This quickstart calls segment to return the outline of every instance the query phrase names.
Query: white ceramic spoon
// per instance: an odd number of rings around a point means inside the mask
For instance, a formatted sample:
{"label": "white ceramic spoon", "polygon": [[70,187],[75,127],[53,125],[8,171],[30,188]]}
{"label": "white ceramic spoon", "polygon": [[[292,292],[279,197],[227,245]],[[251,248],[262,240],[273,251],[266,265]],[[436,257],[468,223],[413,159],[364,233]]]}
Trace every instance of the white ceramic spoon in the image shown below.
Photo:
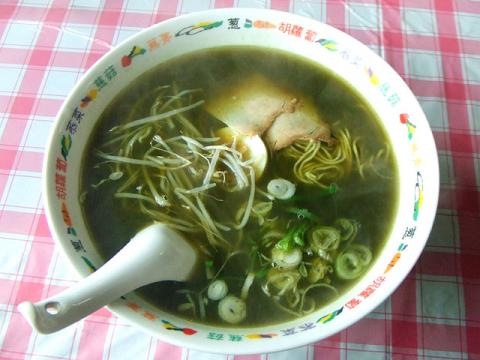
{"label": "white ceramic spoon", "polygon": [[150,283],[166,280],[185,281],[189,279],[198,261],[197,251],[179,234],[164,224],[154,224],[142,230],[120,251],[99,269],[67,290],[37,303],[25,302],[19,304],[18,309],[34,329],[41,333],[46,334],[60,330],[76,322],[127,293],[135,289]]}

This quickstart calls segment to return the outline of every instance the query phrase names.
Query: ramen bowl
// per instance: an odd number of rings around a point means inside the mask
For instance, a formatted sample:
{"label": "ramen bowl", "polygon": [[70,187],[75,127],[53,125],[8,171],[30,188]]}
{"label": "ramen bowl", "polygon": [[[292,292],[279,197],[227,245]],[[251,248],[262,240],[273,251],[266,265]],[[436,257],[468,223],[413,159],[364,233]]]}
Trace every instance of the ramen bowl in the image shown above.
{"label": "ramen bowl", "polygon": [[82,206],[82,166],[85,150],[103,112],[116,96],[144,73],[170,60],[183,57],[200,50],[230,47],[252,46],[291,53],[329,70],[358,92],[374,111],[390,143],[397,168],[398,185],[393,220],[381,251],[374,263],[352,287],[333,301],[311,313],[293,320],[266,326],[226,326],[201,324],[161,311],[135,293],[129,293],[108,306],[111,311],[139,328],[169,343],[193,349],[226,353],[259,353],[286,349],[321,340],[355,323],[383,302],[400,284],[412,268],[420,255],[429,236],[437,206],[439,179],[437,155],[432,134],[427,120],[413,94],[392,68],[365,46],[339,30],[310,19],[278,11],[243,9],[222,9],[184,15],[155,25],[126,40],[102,57],[84,76],[68,96],[58,115],[49,143],[44,168],[44,189],[46,212],[52,235],[66,257],[81,277],[86,277],[106,262],[98,252],[86,223]]}

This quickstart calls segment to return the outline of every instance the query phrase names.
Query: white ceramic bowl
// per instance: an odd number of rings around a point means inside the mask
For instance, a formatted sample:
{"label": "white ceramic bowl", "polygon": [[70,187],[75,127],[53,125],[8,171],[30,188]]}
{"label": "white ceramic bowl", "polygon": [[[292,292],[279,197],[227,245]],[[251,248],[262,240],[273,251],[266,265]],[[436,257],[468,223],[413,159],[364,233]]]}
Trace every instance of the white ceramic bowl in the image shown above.
{"label": "white ceramic bowl", "polygon": [[[394,224],[386,244],[379,258],[358,284],[331,304],[304,318],[278,325],[253,328],[222,328],[195,324],[157,310],[134,294],[129,294],[109,306],[111,311],[166,342],[194,349],[227,353],[258,353],[295,347],[325,338],[353,324],[375,308],[388,297],[407,275],[420,255],[429,235],[437,206],[439,179],[437,155],[432,134],[427,121],[415,97],[393,69],[365,46],[339,30],[313,20],[287,13],[265,10],[239,9],[223,9],[190,14],[163,22],[145,30],[130,38],[101,58],[87,73],[68,96],[57,118],[48,147],[44,170],[44,191],[47,217],[53,236],[73,266],[83,278],[92,272],[92,266],[99,268],[104,262],[93,246],[83,218],[79,200],[79,185],[81,161],[85,146],[101,113],[116,95],[138,76],[165,61],[201,49],[235,45],[252,45],[283,50],[300,55],[330,69],[359,91],[377,113],[390,139],[399,169],[399,197]],[[231,19],[239,20],[233,28]]]}

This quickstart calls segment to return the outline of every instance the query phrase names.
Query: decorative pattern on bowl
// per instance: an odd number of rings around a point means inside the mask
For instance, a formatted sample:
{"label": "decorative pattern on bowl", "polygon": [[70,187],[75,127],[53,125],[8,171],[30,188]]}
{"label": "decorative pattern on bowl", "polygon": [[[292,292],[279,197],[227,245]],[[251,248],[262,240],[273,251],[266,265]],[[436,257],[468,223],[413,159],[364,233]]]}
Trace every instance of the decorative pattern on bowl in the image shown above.
{"label": "decorative pattern on bowl", "polygon": [[438,169],[436,152],[430,128],[415,98],[397,74],[384,62],[364,46],[340,31],[306,18],[274,11],[239,9],[224,9],[189,15],[164,22],[142,32],[118,46],[92,67],[68,98],[60,112],[50,143],[44,169],[47,215],[55,238],[77,270],[84,276],[102,265],[102,261],[90,242],[79,205],[79,172],[83,148],[96,120],[112,98],[134,78],[159,63],[198,49],[230,45],[247,45],[270,46],[296,52],[331,69],[361,92],[377,111],[392,142],[400,172],[400,194],[396,222],[381,257],[359,283],[338,300],[309,316],[280,325],[257,328],[218,328],[192,323],[158,311],[133,294],[128,294],[112,304],[111,310],[165,340],[183,346],[205,350],[232,353],[247,353],[271,351],[302,345],[331,335],[355,322],[383,301],[400,283],[415,263],[428,237],[434,217],[438,195]]}

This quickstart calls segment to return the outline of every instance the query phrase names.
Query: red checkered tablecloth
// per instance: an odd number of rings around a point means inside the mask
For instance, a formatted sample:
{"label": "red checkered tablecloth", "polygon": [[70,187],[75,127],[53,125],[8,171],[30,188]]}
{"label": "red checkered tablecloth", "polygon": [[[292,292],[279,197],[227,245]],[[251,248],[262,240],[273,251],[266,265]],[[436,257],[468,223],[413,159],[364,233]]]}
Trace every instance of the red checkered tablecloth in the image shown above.
{"label": "red checkered tablecloth", "polygon": [[[480,359],[480,9],[478,0],[144,0],[0,0],[0,359],[226,359],[231,360],[364,359]],[[43,336],[32,332],[15,307],[24,300],[40,300],[75,283],[75,276],[53,242],[46,223],[41,194],[41,167],[47,136],[65,96],[86,70],[110,48],[127,37],[152,24],[180,14],[206,9],[231,6],[280,9],[320,20],[345,31],[366,44],[390,63],[412,88],[424,110],[433,130],[439,154],[441,181],[440,201],[433,230],[424,252],[416,266],[396,292],[379,307],[355,325],[323,341],[289,351],[249,356],[226,356],[191,351],[160,342],[102,309],[81,322],[53,335]]]}

